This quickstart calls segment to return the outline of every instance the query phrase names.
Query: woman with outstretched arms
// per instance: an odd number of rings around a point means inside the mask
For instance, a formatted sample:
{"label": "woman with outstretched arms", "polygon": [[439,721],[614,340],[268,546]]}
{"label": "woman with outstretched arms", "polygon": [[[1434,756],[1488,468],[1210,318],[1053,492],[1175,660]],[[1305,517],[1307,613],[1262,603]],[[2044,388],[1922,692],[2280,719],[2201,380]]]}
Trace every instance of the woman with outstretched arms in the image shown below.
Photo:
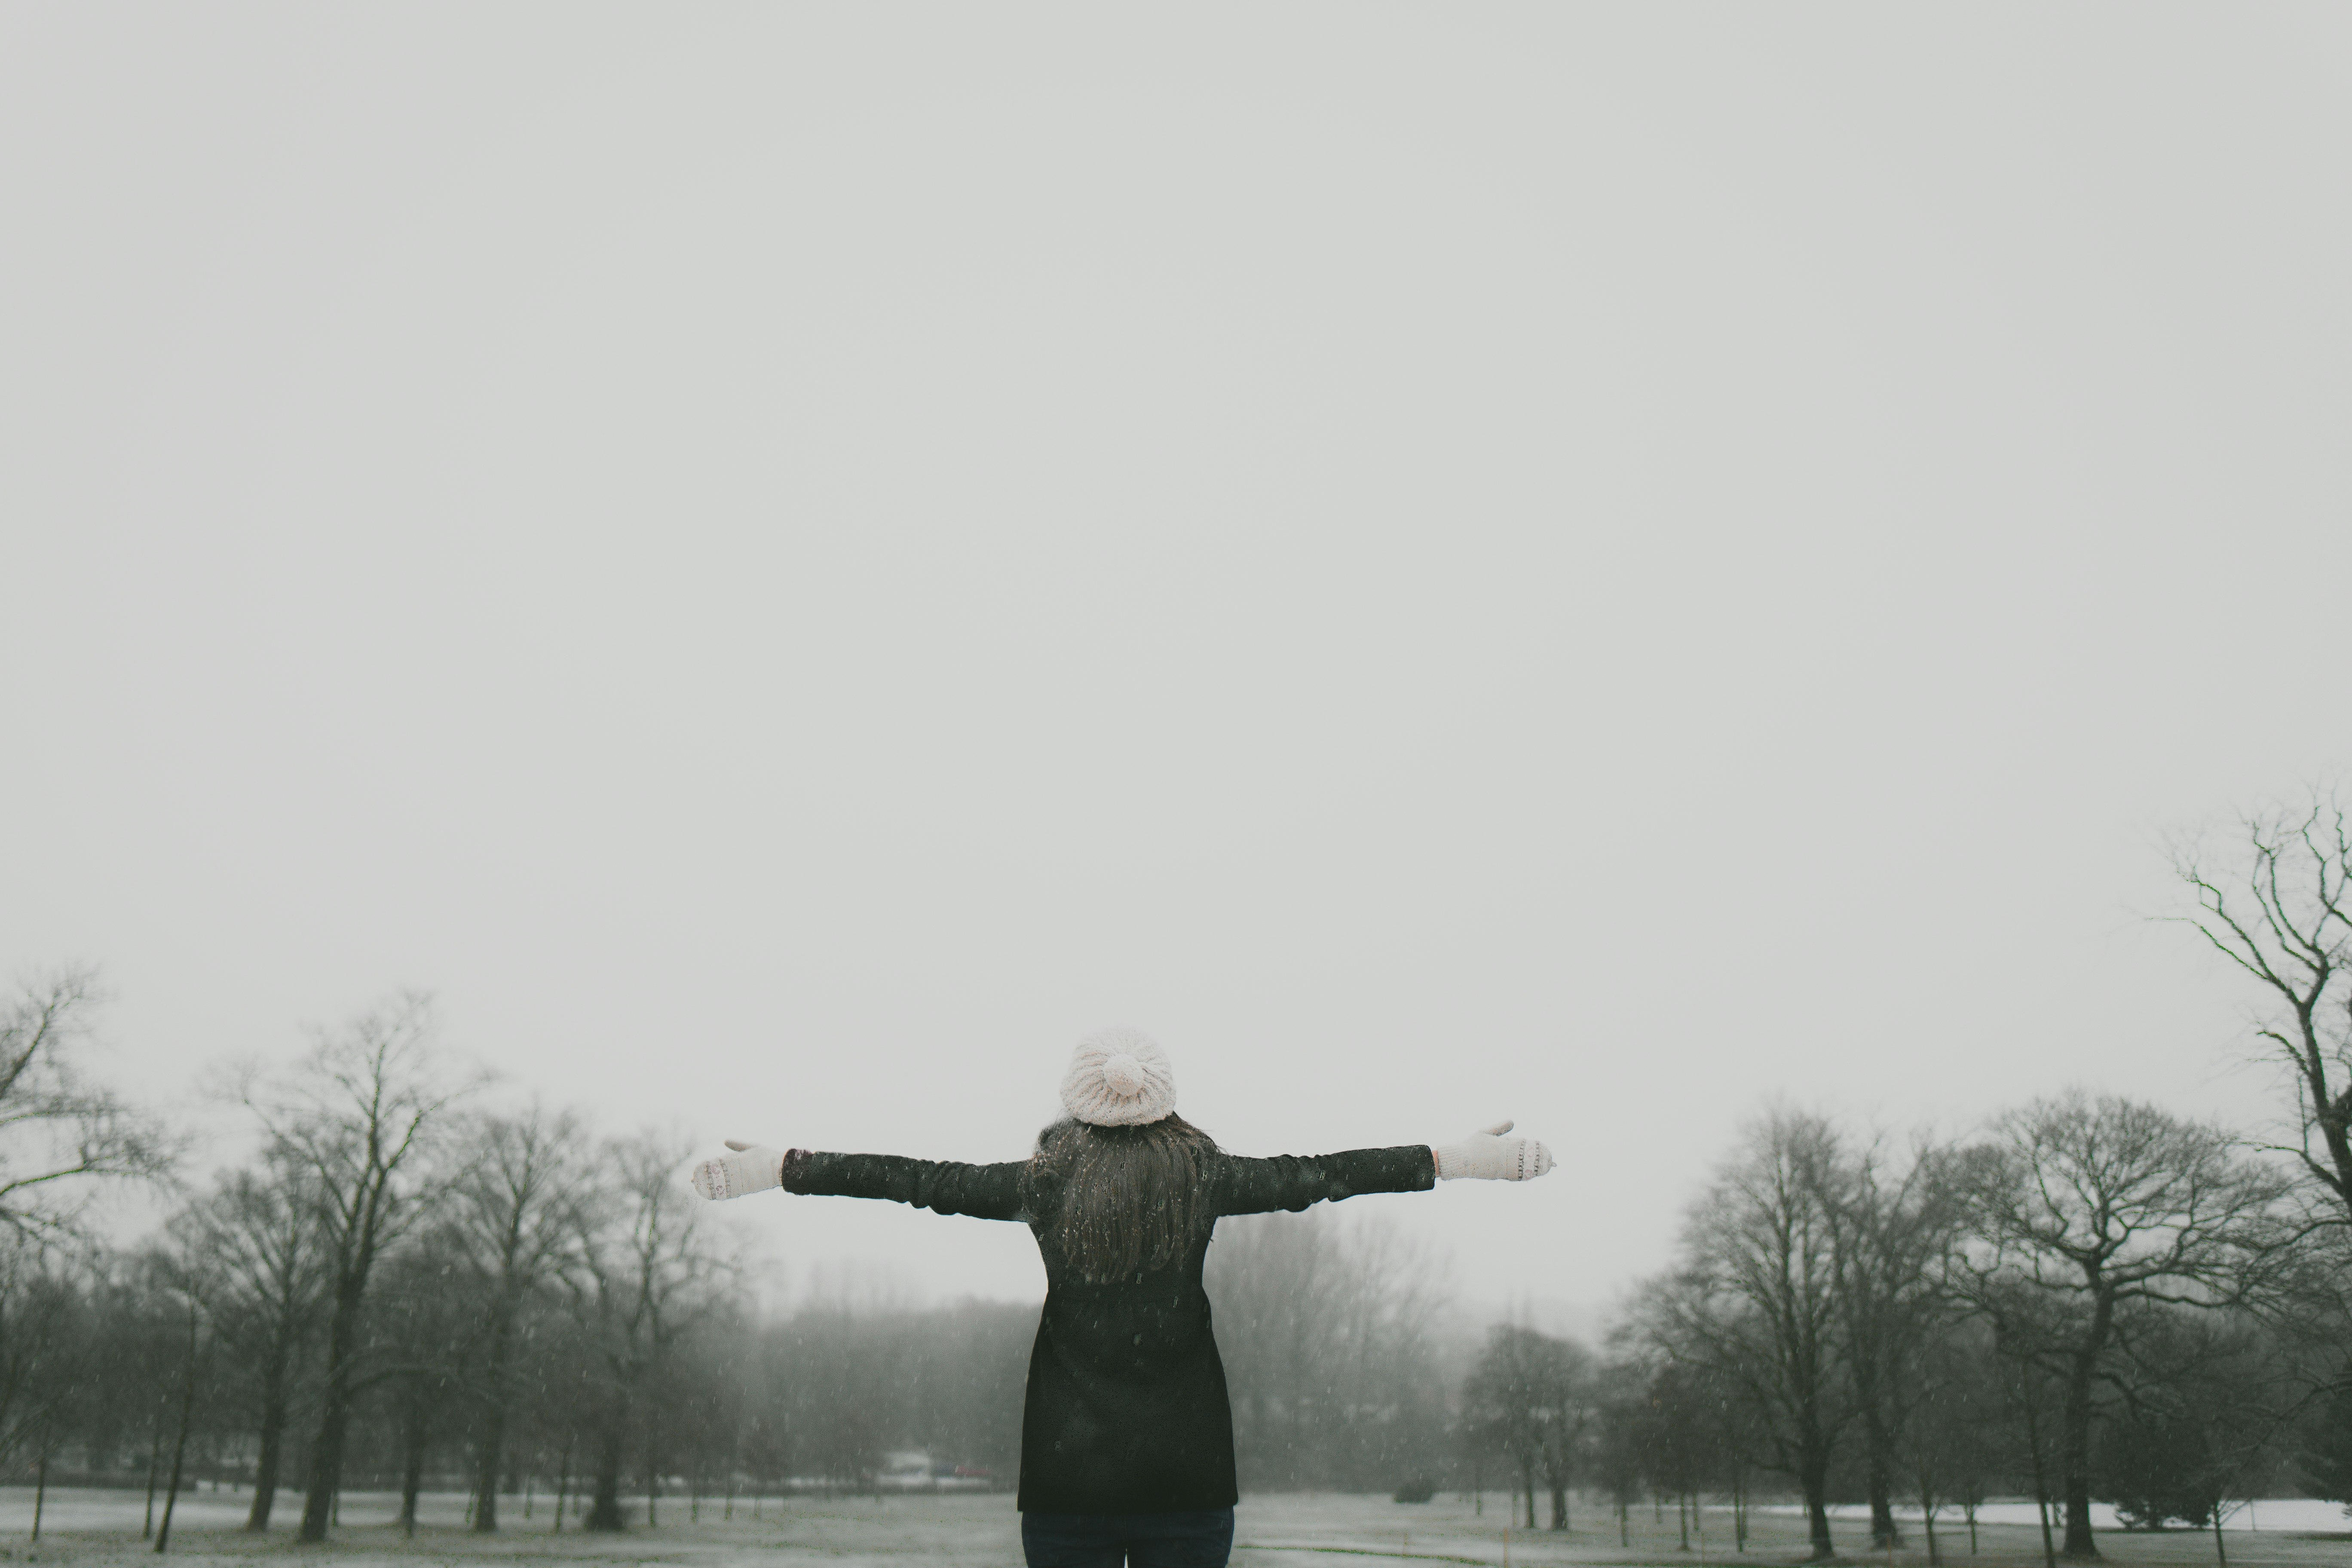
{"label": "woman with outstretched arms", "polygon": [[1042,1253],[1049,1284],[1027,1379],[1018,1505],[1029,1568],[1223,1568],[1230,1549],[1236,1492],[1230,1407],[1201,1276],[1215,1221],[1226,1215],[1291,1210],[1367,1193],[1424,1191],[1450,1178],[1529,1180],[1551,1168],[1542,1143],[1507,1136],[1509,1121],[1448,1145],[1355,1150],[1328,1155],[1251,1158],[1230,1154],[1175,1112],[1175,1086],[1164,1051],[1140,1033],[1108,1029],[1079,1043],[1061,1089],[1068,1119],[1045,1127],[1028,1160],[980,1165],[887,1155],[788,1152],[729,1141],[730,1154],[696,1166],[692,1184],[707,1199],[729,1199],[778,1187],[792,1193],[887,1199],[945,1214],[1027,1224]]}

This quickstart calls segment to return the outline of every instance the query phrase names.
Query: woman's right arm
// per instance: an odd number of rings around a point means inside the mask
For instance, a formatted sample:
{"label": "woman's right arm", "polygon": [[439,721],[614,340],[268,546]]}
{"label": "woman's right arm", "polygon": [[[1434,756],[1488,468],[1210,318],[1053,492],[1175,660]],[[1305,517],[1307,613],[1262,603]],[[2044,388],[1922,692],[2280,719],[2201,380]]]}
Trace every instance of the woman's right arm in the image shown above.
{"label": "woman's right arm", "polygon": [[782,1158],[780,1184],[794,1194],[886,1199],[944,1214],[1008,1221],[1024,1218],[1020,1189],[1024,1161],[978,1165],[951,1162],[935,1162],[892,1155],[835,1153],[793,1149]]}
{"label": "woman's right arm", "polygon": [[980,1165],[874,1154],[846,1154],[795,1150],[786,1152],[730,1140],[730,1155],[699,1163],[689,1177],[696,1191],[709,1200],[730,1199],[780,1186],[795,1194],[887,1199],[941,1213],[1003,1220],[1023,1219],[1020,1190],[1023,1162]]}

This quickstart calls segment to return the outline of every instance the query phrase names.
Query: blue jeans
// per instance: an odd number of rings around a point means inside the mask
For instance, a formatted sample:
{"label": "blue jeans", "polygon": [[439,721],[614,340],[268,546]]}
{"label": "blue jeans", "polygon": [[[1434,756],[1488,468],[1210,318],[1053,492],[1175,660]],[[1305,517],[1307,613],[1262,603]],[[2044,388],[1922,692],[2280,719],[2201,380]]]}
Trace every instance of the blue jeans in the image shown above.
{"label": "blue jeans", "polygon": [[1224,1568],[1231,1552],[1234,1530],[1234,1510],[1228,1509],[1155,1513],[1083,1515],[1024,1512],[1022,1517],[1023,1543],[1028,1568],[1119,1568],[1123,1559],[1129,1568]]}

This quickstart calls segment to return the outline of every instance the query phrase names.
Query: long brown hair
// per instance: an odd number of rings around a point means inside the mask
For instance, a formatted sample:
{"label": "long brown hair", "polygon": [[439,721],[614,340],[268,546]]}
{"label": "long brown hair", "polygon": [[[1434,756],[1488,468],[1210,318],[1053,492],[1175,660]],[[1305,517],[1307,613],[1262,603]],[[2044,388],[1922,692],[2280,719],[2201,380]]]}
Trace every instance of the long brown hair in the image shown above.
{"label": "long brown hair", "polygon": [[1218,1149],[1209,1135],[1173,1113],[1139,1126],[1103,1127],[1066,1119],[1043,1129],[1024,1176],[1040,1231],[1088,1282],[1103,1283],[1177,1264],[1213,1218],[1203,1193],[1209,1160]]}

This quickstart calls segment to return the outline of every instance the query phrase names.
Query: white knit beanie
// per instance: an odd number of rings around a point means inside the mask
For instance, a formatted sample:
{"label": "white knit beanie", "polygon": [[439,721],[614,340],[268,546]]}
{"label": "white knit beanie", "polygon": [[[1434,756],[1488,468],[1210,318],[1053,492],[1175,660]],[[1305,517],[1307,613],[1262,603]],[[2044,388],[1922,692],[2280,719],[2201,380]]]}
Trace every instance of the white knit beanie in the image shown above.
{"label": "white knit beanie", "polygon": [[1077,1121],[1098,1126],[1141,1125],[1160,1121],[1174,1111],[1176,1096],[1172,1071],[1160,1047],[1143,1033],[1129,1028],[1108,1028],[1089,1035],[1077,1045],[1060,1092],[1065,1108]]}

